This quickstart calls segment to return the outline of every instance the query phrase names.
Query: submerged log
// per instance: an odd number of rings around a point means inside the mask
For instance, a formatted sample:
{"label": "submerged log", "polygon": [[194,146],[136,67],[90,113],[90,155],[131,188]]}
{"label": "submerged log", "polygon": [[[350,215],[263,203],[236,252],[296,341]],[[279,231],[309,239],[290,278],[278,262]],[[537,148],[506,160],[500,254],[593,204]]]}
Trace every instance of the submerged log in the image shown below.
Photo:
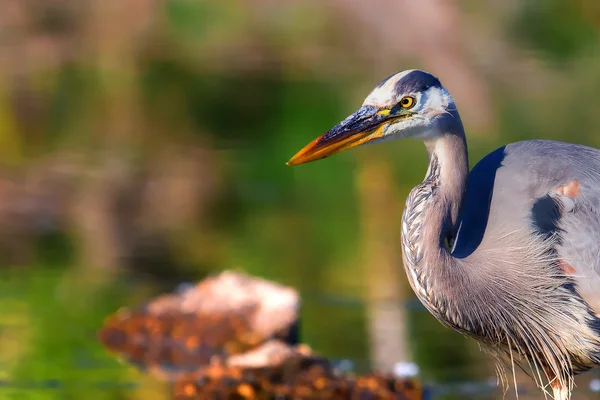
{"label": "submerged log", "polygon": [[359,399],[391,399],[414,400],[423,399],[422,388],[416,381],[396,378],[375,373],[356,377],[339,373],[329,361],[313,353],[309,347],[298,343],[298,316],[300,301],[296,290],[275,283],[234,272],[224,272],[179,292],[161,296],[138,307],[121,309],[108,318],[98,333],[99,339],[109,351],[159,379],[173,382],[173,398],[178,399]]}

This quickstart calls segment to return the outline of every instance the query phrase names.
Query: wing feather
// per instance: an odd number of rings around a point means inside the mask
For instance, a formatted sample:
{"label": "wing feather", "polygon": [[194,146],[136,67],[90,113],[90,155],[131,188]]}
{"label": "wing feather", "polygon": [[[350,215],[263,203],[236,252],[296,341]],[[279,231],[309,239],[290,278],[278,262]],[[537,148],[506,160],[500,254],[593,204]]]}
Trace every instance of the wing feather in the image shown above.
{"label": "wing feather", "polygon": [[577,291],[597,314],[600,315],[600,150],[580,145],[550,141],[535,140],[514,143],[506,146],[502,166],[498,171],[494,190],[503,200],[489,212],[497,214],[497,220],[508,221],[529,216],[529,221],[542,235],[551,235],[553,228],[559,237],[556,250],[561,261],[565,263],[566,273],[572,275]]}

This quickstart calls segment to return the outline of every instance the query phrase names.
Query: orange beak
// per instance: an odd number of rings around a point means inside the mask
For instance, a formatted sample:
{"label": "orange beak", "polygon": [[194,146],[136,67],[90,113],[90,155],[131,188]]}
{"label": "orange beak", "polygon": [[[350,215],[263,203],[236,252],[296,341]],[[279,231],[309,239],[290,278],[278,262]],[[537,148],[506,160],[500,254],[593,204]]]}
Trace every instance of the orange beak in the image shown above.
{"label": "orange beak", "polygon": [[386,125],[385,122],[389,120],[389,110],[380,110],[374,106],[363,106],[343,121],[307,145],[291,158],[287,163],[288,166],[293,166],[321,159],[348,149],[365,143],[375,139],[383,137],[383,129]]}

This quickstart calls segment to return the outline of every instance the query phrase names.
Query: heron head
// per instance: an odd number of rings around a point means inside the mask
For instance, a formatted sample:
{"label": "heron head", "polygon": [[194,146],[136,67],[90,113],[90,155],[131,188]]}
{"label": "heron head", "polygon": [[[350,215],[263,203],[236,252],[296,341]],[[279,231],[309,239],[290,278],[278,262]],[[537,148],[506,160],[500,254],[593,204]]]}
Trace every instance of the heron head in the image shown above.
{"label": "heron head", "polygon": [[300,150],[287,164],[296,165],[321,159],[359,145],[395,138],[416,137],[424,140],[433,139],[447,132],[449,124],[461,123],[452,98],[436,77],[422,70],[407,70],[393,75],[378,84],[365,100],[362,106],[351,115]]}

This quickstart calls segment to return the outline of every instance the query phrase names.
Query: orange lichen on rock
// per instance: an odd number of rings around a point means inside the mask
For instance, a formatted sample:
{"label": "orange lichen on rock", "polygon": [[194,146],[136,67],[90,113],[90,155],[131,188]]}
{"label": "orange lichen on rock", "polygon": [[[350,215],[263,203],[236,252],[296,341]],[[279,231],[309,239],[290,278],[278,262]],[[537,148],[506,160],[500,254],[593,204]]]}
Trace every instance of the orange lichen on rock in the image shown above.
{"label": "orange lichen on rock", "polygon": [[[184,378],[176,383],[174,389],[174,399],[179,400],[224,399],[268,400],[282,399],[309,400],[423,400],[423,389],[417,381],[410,379],[399,379],[378,374],[369,374],[357,377],[342,376],[335,373],[329,364],[323,361],[290,360],[280,367],[242,371],[241,377],[234,367],[222,367],[222,379],[206,379],[196,380]],[[190,396],[186,390],[189,385],[194,385],[195,391]]]}
{"label": "orange lichen on rock", "polygon": [[340,375],[328,361],[313,354],[309,346],[297,343],[299,298],[295,290],[270,282],[231,272],[225,272],[215,277],[209,278],[180,293],[161,296],[140,307],[120,310],[106,320],[98,335],[106,348],[159,379],[174,382],[173,395],[175,399],[235,399],[239,400],[294,399],[355,399],[368,400],[385,399],[419,400],[423,398],[422,389],[418,382],[373,374],[356,377]]}
{"label": "orange lichen on rock", "polygon": [[299,303],[299,299],[295,290],[273,283],[234,272],[225,272],[217,276],[209,278],[180,293],[161,296],[140,307],[120,310],[106,320],[98,335],[105,347],[123,358],[128,362],[146,370],[162,379],[175,380],[182,374],[195,373],[200,376],[207,365],[233,363],[238,366],[249,363],[255,366],[264,366],[274,362],[279,363],[291,352],[295,351],[291,345],[296,334]]}

